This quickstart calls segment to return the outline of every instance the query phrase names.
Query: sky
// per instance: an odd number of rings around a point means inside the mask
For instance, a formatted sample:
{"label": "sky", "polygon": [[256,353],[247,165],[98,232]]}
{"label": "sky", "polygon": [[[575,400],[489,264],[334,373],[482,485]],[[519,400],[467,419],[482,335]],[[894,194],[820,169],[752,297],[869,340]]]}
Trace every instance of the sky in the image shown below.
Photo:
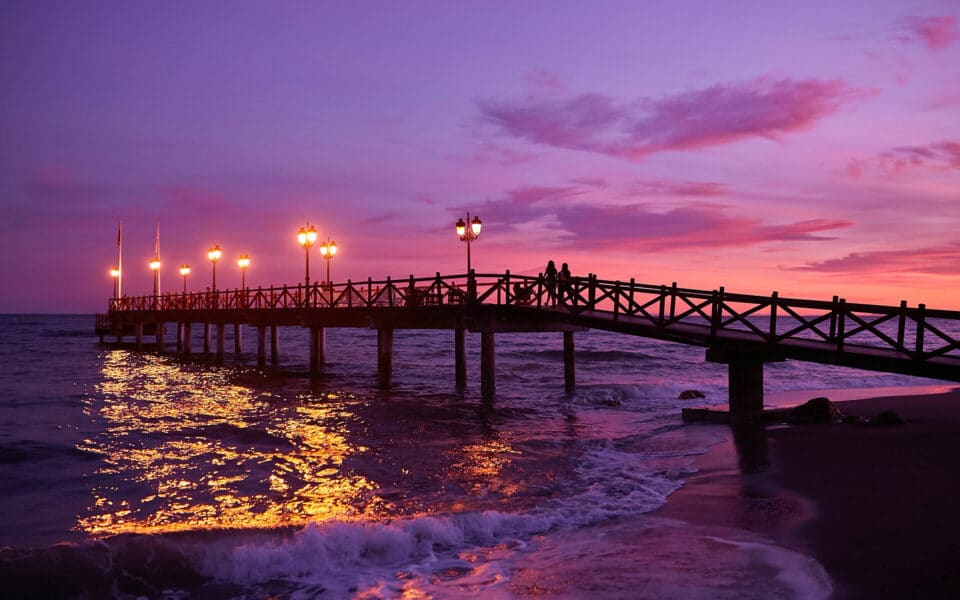
{"label": "sky", "polygon": [[[163,289],[183,289],[177,267],[190,263],[189,289],[205,289],[212,277],[206,250],[216,242],[225,252],[217,273],[218,288],[240,287],[236,256],[249,253],[248,286],[295,284],[304,278],[304,253],[294,235],[307,221],[339,246],[331,267],[334,281],[464,273],[467,247],[455,236],[454,223],[468,212],[483,219],[483,232],[470,248],[476,272],[538,274],[549,259],[568,263],[573,274],[703,289],[803,298],[960,308],[960,4],[956,0],[797,2],[762,1],[286,2],[1,0],[0,13],[0,313],[103,311],[112,292],[118,222],[123,221],[123,293],[152,294],[151,260],[159,224]],[[323,262],[314,247],[310,274],[322,279]]]}

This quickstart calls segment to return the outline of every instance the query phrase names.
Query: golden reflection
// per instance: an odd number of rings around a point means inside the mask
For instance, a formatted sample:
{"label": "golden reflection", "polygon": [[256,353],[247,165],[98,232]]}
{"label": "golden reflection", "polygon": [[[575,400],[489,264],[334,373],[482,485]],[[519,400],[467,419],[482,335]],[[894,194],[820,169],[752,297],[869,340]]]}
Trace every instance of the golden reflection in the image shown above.
{"label": "golden reflection", "polygon": [[368,449],[347,443],[346,417],[334,393],[322,398],[300,397],[292,401],[279,401],[270,394],[232,383],[224,369],[192,370],[159,356],[118,351],[106,355],[98,397],[86,400],[85,413],[103,429],[83,442],[79,448],[102,456],[102,466],[91,477],[93,498],[85,514],[78,517],[77,528],[97,537],[125,533],[154,533],[217,528],[274,528],[332,519],[346,520],[383,515],[384,503],[372,492],[380,486],[343,468],[345,459]]}
{"label": "golden reflection", "polygon": [[503,469],[513,462],[509,455],[520,455],[518,451],[508,444],[498,439],[493,438],[465,445],[456,450],[456,455],[461,458],[451,466],[453,473],[463,479],[464,488],[472,495],[484,495],[493,490],[505,495],[510,496],[519,491],[521,487],[515,484],[509,484],[500,478]]}

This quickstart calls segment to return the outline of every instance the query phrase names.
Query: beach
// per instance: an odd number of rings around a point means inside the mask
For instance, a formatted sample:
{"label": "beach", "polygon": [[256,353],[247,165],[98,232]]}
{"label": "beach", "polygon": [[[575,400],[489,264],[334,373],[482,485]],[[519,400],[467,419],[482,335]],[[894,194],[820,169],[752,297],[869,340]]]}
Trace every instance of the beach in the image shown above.
{"label": "beach", "polygon": [[730,443],[718,445],[699,460],[699,469],[656,515],[699,525],[744,529],[767,536],[776,543],[815,558],[829,574],[833,588],[832,598],[952,598],[960,595],[960,521],[956,518],[960,500],[960,389],[944,394],[869,398],[834,403],[843,414],[871,418],[884,411],[894,411],[908,422],[889,426],[859,426],[834,423],[821,425],[721,427],[730,431]]}

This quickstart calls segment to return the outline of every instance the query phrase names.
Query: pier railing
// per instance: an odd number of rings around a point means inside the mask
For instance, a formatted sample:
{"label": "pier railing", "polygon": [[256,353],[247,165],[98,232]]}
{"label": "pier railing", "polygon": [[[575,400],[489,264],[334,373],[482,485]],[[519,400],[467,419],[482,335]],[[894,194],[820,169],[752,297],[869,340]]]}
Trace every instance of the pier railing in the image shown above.
{"label": "pier railing", "polygon": [[603,280],[592,274],[559,284],[541,274],[534,276],[512,274],[508,271],[502,274],[469,274],[378,280],[338,283],[180,293],[111,299],[109,316],[135,311],[190,311],[367,308],[424,308],[455,304],[505,305],[548,312],[554,317],[573,322],[588,320],[647,326],[663,330],[692,326],[712,338],[737,339],[774,346],[789,340],[827,344],[838,353],[864,347],[891,350],[909,359],[922,361],[946,357],[960,361],[960,311],[930,309],[922,304],[911,308],[904,300],[899,306],[852,303],[836,296],[828,301],[780,297],[777,292],[764,296],[726,292],[724,288],[701,290],[662,285],[641,284],[635,281]]}

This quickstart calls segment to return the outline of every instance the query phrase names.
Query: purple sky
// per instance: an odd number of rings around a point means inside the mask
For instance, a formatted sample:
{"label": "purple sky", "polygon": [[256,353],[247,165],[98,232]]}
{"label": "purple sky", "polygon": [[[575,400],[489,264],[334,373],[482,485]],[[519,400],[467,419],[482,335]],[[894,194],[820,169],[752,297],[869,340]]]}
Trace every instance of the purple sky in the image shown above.
{"label": "purple sky", "polygon": [[[537,273],[548,259],[569,262],[574,273],[732,291],[877,302],[960,308],[960,4],[950,1],[790,3],[646,2],[58,2],[9,0],[0,5],[0,238],[5,259],[0,275],[0,312],[91,312],[104,309],[112,287],[107,271],[116,262],[116,222],[124,220],[124,291],[131,295],[150,293],[154,229],[160,223],[164,289],[179,289],[178,265],[192,264],[191,289],[210,285],[206,249],[216,241],[226,254],[218,270],[218,287],[238,287],[237,254],[251,254],[248,285],[295,283],[303,277],[303,254],[293,235],[308,220],[341,247],[332,267],[334,280],[464,272],[466,248],[454,236],[453,223],[469,209],[485,222],[472,254],[477,272]],[[321,278],[322,260],[314,253],[311,273]]]}

